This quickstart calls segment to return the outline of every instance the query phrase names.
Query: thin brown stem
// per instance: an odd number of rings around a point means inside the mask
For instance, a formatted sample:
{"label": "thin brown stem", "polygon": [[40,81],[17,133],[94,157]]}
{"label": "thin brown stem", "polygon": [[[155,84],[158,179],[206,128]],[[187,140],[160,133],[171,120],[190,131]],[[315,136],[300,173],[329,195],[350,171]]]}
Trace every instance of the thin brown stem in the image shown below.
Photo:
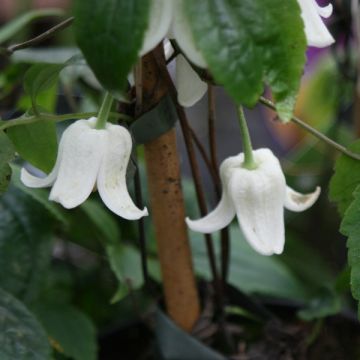
{"label": "thin brown stem", "polygon": [[212,178],[214,183],[218,183],[220,180],[218,179],[218,175],[216,171],[213,167],[211,161],[208,156],[206,152],[205,148],[199,139],[197,135],[191,126],[189,124],[189,129],[191,133],[192,138],[206,166],[206,167]]}
{"label": "thin brown stem", "polygon": [[[217,153],[216,132],[215,124],[216,118],[216,102],[214,88],[210,83],[208,86],[208,130],[209,144],[211,160],[211,167],[215,173],[214,182],[215,191],[217,196],[218,200],[220,200],[221,192],[221,183],[218,165]],[[223,288],[225,288],[229,270],[230,258],[230,240],[229,231],[227,227],[221,231],[221,274],[222,278]]]}
{"label": "thin brown stem", "polygon": [[[345,155],[355,160],[360,160],[360,154],[357,154],[349,150],[343,146],[339,144],[322,133],[309,125],[297,117],[293,116],[290,120],[302,128],[307,131],[320,140],[323,141]],[[259,101],[264,105],[272,110],[276,111],[276,107],[274,103],[264,97],[260,97]]]}
{"label": "thin brown stem", "polygon": [[21,43],[9,46],[5,50],[8,55],[12,55],[15,51],[31,47],[51,37],[58,32],[68,27],[73,23],[75,17],[71,17],[49,29],[43,33],[31,39]]}

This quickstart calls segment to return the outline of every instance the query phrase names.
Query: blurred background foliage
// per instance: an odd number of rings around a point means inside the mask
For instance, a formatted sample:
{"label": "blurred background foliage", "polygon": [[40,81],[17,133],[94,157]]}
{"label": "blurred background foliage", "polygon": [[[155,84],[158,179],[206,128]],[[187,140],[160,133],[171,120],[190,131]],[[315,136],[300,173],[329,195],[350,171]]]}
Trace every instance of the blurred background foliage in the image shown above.
{"label": "blurred background foliage", "polygon": [[[190,341],[199,359],[221,359],[217,353],[207,353],[208,349],[200,343],[192,343],[184,333],[177,331],[163,314],[154,312],[161,299],[161,278],[151,217],[145,219],[147,257],[150,279],[145,287],[141,266],[141,257],[137,224],[120,219],[103,207],[96,194],[79,208],[69,211],[47,201],[48,190],[26,188],[19,182],[19,170],[23,163],[17,158],[12,167],[11,185],[0,199],[0,308],[12,322],[0,324],[0,329],[10,328],[22,331],[30,348],[34,349],[40,359],[49,357],[50,352],[55,359],[92,360],[99,350],[100,359],[113,360],[120,354],[125,359],[159,359],[158,350],[166,360],[173,355],[164,348],[170,343],[185,351]],[[284,126],[273,120],[275,115],[260,105],[247,111],[255,147],[270,147],[280,156],[289,184],[300,191],[311,191],[318,183],[322,188],[321,198],[314,207],[304,214],[286,213],[286,249],[281,256],[265,257],[258,255],[246,244],[236,223],[230,226],[231,259],[227,305],[226,310],[236,338],[254,344],[270,320],[293,321],[308,330],[304,336],[308,348],[321,332],[324,318],[345,319],[355,331],[350,334],[354,344],[359,344],[359,330],[354,303],[350,295],[350,273],[346,263],[346,241],[339,232],[340,220],[336,207],[328,200],[329,183],[338,153],[291,124]],[[296,113],[302,119],[342,144],[349,144],[360,135],[359,125],[356,121],[357,107],[356,85],[358,60],[349,25],[349,2],[338,0],[330,28],[337,37],[337,45],[331,50],[309,51],[308,62],[299,96]],[[31,94],[23,89],[24,77],[31,64],[62,64],[77,53],[71,31],[67,30],[37,47],[16,52],[12,57],[0,56],[0,114],[3,121],[19,116],[31,108]],[[52,82],[45,90],[37,92],[37,105],[51,113],[61,114],[97,111],[101,98],[101,89],[87,65],[75,63],[56,73]],[[0,1],[1,26],[0,33],[1,45],[20,42],[58,22],[59,9],[52,14],[37,12],[9,28],[9,19],[32,9],[32,5],[41,9],[48,4],[44,1]],[[55,130],[58,138],[68,122],[49,123],[46,131],[32,126],[7,132],[15,144],[16,152],[35,165],[37,158],[45,171],[50,168],[56,153]],[[241,151],[235,108],[221,89],[217,89],[217,137],[220,160]],[[194,265],[205,305],[210,293],[207,283],[211,278],[203,237],[190,232]],[[199,215],[182,137],[178,131],[179,152],[182,160],[183,186],[188,217],[195,217]],[[207,98],[188,111],[191,124],[201,141],[207,142],[206,114]],[[30,153],[26,144],[23,150],[16,139],[29,137],[40,132],[49,132],[44,146],[53,148],[52,157],[44,160],[41,146]],[[210,209],[215,205],[215,192],[206,168],[202,165],[201,170]],[[144,201],[148,205],[143,155],[139,146],[137,166],[140,170]],[[211,324],[206,324],[207,333],[196,336],[209,344],[216,345]],[[58,1],[55,6],[69,7],[70,3]],[[167,112],[158,111],[155,116],[163,116]],[[349,356],[356,356],[355,350],[349,350]],[[187,359],[186,355],[177,354],[179,359]],[[129,176],[129,186],[133,188],[132,177]],[[217,254],[219,243],[215,235]]]}

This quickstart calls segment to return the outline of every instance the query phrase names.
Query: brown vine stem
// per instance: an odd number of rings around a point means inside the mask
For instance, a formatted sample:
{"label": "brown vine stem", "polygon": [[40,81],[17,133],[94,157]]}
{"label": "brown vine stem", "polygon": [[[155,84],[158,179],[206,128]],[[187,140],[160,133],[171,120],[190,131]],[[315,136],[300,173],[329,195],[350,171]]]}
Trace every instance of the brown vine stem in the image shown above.
{"label": "brown vine stem", "polygon": [[[357,154],[349,150],[343,146],[339,144],[322,133],[309,125],[298,118],[294,116],[290,120],[320,140],[326,143],[345,155],[355,160],[360,160],[360,154]],[[260,97],[259,101],[264,105],[269,108],[276,112],[276,107],[274,103],[268,99],[264,98],[265,97]]]}
{"label": "brown vine stem", "polygon": [[189,124],[189,129],[191,133],[192,138],[205,164],[207,169],[211,176],[214,184],[218,181],[216,171],[213,167],[211,161],[208,156],[206,152],[205,148],[199,139],[197,135],[191,126]]}
{"label": "brown vine stem", "polygon": [[[208,132],[211,161],[212,168],[215,174],[214,183],[216,195],[218,200],[220,200],[221,194],[221,183],[218,165],[217,153],[216,132],[215,126],[216,114],[216,101],[214,89],[214,85],[208,84]],[[222,229],[220,234],[221,238],[221,272],[223,289],[225,289],[229,270],[230,260],[230,239],[229,230],[227,226],[226,228]]]}
{"label": "brown vine stem", "polygon": [[75,17],[71,17],[49,29],[43,33],[31,39],[21,43],[9,46],[10,47],[5,48],[5,51],[7,55],[12,55],[15,51],[31,47],[51,37],[56,33],[68,27],[73,23]]}
{"label": "brown vine stem", "polygon": [[[205,216],[207,212],[206,202],[201,181],[200,172],[196,158],[195,150],[193,145],[191,128],[188,123],[186,114],[182,106],[177,102],[177,91],[167,70],[165,62],[157,56],[156,59],[162,71],[162,73],[168,85],[170,95],[174,102],[179,119],[187,151],[194,183],[198,202],[201,216]],[[209,233],[204,235],[211,270],[213,279],[218,306],[220,310],[223,308],[223,291],[217,269],[215,251],[213,246],[212,237]]]}

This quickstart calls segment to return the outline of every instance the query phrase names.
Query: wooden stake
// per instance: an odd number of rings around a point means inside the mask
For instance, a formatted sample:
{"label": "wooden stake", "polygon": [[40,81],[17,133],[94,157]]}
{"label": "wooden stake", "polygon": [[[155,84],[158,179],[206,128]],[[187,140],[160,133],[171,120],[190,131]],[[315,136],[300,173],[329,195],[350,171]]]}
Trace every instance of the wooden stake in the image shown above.
{"label": "wooden stake", "polygon": [[[177,325],[186,331],[191,331],[200,314],[200,306],[192,264],[192,258],[185,220],[185,211],[183,195],[181,186],[180,167],[176,142],[175,130],[174,129],[148,143],[144,147],[150,198],[150,215],[154,225],[162,274],[167,312]],[[166,81],[162,77],[153,54],[149,54],[142,59],[141,69],[137,69],[136,73],[141,75],[141,79],[137,78],[136,82],[137,100],[137,112],[144,112],[156,105],[168,90]],[[162,48],[158,47],[156,51],[163,52]]]}

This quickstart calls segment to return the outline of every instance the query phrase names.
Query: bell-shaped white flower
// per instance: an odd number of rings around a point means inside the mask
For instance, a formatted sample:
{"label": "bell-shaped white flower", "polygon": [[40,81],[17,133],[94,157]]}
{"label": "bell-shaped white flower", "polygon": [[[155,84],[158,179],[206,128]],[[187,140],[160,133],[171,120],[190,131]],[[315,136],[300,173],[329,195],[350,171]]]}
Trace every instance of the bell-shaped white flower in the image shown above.
{"label": "bell-shaped white flower", "polygon": [[319,186],[313,193],[304,195],[297,192],[288,187],[278,159],[274,155],[269,149],[259,149],[252,152],[258,168],[250,170],[243,167],[244,157],[243,152],[237,156],[227,158],[221,165],[220,172],[223,189],[221,200],[215,209],[206,216],[198,220],[186,219],[187,224],[192,230],[203,233],[211,233],[228,226],[236,215],[243,234],[248,243],[259,253],[265,255],[279,254],[283,252],[285,239],[284,222],[284,207],[292,211],[299,212],[307,209],[312,206],[319,196],[320,192]]}
{"label": "bell-shaped white flower", "polygon": [[[149,25],[144,37],[143,46],[140,53],[141,56],[152,50],[165,38],[175,39],[177,43],[189,61],[199,67],[206,68],[206,62],[194,43],[191,31],[185,14],[183,8],[183,0],[152,0],[150,14]],[[203,82],[190,65],[183,55],[176,56],[176,84],[178,92],[178,101],[182,106],[189,107],[193,105],[203,97],[207,89],[207,84]],[[165,53],[167,59],[173,51],[169,43],[165,45]]]}
{"label": "bell-shaped white flower", "polygon": [[128,193],[126,181],[126,172],[132,148],[132,142],[131,135],[124,127],[107,123],[105,129],[101,130],[95,129],[96,117],[86,120],[78,120],[65,130],[60,141],[57,159],[54,167],[47,177],[39,178],[31,175],[24,167],[21,172],[21,180],[26,186],[34,188],[48,187],[52,186],[49,199],[58,202],[67,209],[73,208],[84,202],[89,196],[96,185],[102,200],[109,209],[119,216],[129,220],[135,220],[147,215],[148,213],[146,208],[142,210],[136,207]]}
{"label": "bell-shaped white flower", "polygon": [[316,0],[297,0],[300,6],[305,27],[305,32],[307,40],[309,46],[319,47],[320,48],[325,47],[331,45],[335,41],[321,18],[327,18],[331,16],[333,9],[331,3],[324,7],[320,7],[316,2]]}

